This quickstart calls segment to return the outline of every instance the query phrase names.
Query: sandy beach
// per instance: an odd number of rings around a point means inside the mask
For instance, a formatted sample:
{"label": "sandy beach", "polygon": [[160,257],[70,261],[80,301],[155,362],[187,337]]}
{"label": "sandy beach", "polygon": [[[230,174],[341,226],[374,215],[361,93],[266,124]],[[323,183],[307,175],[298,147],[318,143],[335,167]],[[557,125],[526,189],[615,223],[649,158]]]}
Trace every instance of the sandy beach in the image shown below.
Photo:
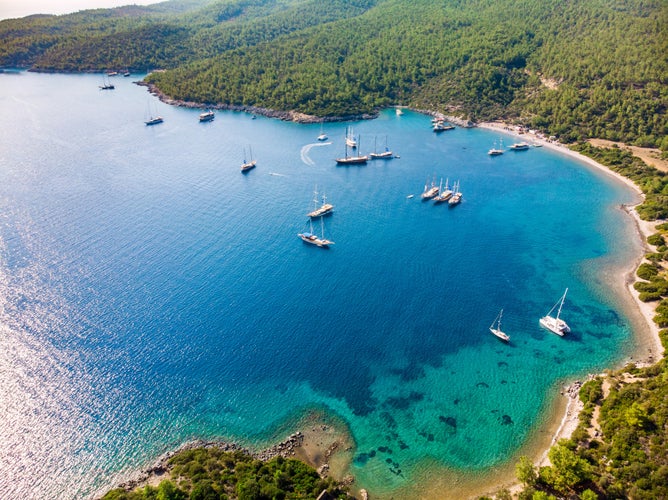
{"label": "sandy beach", "polygon": [[[658,335],[659,329],[653,320],[655,313],[656,303],[647,303],[639,300],[639,294],[633,286],[637,279],[635,272],[644,259],[644,254],[649,251],[646,241],[648,236],[656,233],[656,226],[664,221],[646,221],[641,219],[633,206],[625,205],[624,210],[633,220],[643,247],[643,254],[638,256],[637,261],[631,265],[618,276],[620,283],[628,292],[628,301],[633,307],[627,312],[637,314],[635,319],[642,318],[641,325],[636,321],[634,325],[640,331],[634,331],[639,345],[635,362],[640,363],[652,363],[662,355],[663,349]],[[521,134],[514,128],[505,124],[496,122],[486,122],[478,125],[478,127],[499,131],[512,138],[551,149],[596,169],[630,187],[637,192],[640,200],[638,206],[644,199],[644,195],[639,187],[634,184],[631,180],[611,170],[605,166],[557,142],[548,140],[542,136],[534,133],[525,133]]]}
{"label": "sandy beach", "polygon": [[[446,470],[435,473],[434,468],[425,463],[424,476],[418,471],[412,484],[405,490],[393,492],[393,498],[420,498],[425,500],[451,498],[476,498],[482,495],[491,495],[503,488],[515,493],[521,489],[515,477],[515,464],[521,455],[529,456],[537,466],[549,465],[548,450],[560,439],[570,437],[577,427],[579,414],[583,406],[578,397],[581,381],[564,381],[555,388],[554,397],[545,410],[543,423],[536,426],[526,444],[503,464],[490,470],[468,475]],[[294,456],[308,463],[325,476],[330,476],[349,485],[351,492],[361,498],[359,487],[348,473],[355,451],[354,441],[345,425],[323,412],[313,410],[291,426],[292,434],[286,443],[295,436],[299,437],[292,446],[280,452],[270,449],[270,455]],[[624,205],[623,209],[633,220],[643,253],[625,267],[610,275],[610,284],[615,290],[625,314],[631,319],[636,348],[632,358],[620,361],[621,366],[631,360],[639,365],[653,364],[664,354],[658,334],[659,329],[653,320],[656,303],[646,303],[639,300],[639,293],[632,287],[637,280],[635,272],[649,249],[645,239],[656,232],[655,226],[662,221],[649,222],[640,219],[634,206]],[[572,158],[587,167],[594,168],[633,189],[638,195],[639,204],[644,198],[642,192],[633,182],[591,159],[537,133],[521,133],[513,127],[502,123],[480,123],[479,127],[497,131],[510,143],[523,141],[535,146],[542,146]],[[161,466],[146,472],[135,484],[155,484],[164,478]]]}
{"label": "sandy beach", "polygon": [[[636,205],[623,207],[626,213],[632,218],[642,244],[643,252],[629,268],[622,270],[614,277],[614,281],[620,284],[619,289],[626,292],[624,308],[632,320],[637,349],[631,359],[621,362],[632,361],[639,366],[653,364],[663,356],[663,348],[659,336],[659,329],[654,320],[656,303],[640,302],[639,295],[633,285],[638,279],[635,273],[637,268],[644,260],[644,254],[650,250],[646,242],[648,236],[656,233],[656,226],[664,221],[646,221],[641,219],[635,209]],[[578,397],[580,383],[576,381],[560,390],[560,395],[555,405],[554,418],[549,420],[548,427],[554,430],[548,446],[544,448],[538,455],[534,454],[537,448],[531,447],[534,452],[529,455],[537,466],[549,465],[548,449],[560,439],[570,437],[577,427],[579,422],[578,418],[583,406]],[[609,169],[605,166],[555,141],[551,141],[536,133],[520,133],[515,127],[499,122],[478,123],[479,127],[497,131],[518,142],[523,141],[535,146],[539,145],[568,156],[588,166],[596,169],[630,187],[638,193],[641,204],[644,199],[641,189],[629,179]],[[491,493],[502,487],[512,489],[517,486],[514,476],[489,485],[487,492]]]}

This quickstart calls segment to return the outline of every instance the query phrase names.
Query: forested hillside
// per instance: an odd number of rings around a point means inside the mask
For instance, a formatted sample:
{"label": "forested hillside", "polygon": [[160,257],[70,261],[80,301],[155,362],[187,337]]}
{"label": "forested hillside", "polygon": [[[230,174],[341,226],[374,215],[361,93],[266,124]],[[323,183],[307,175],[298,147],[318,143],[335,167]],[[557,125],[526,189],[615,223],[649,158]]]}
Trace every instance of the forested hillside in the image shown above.
{"label": "forested hillside", "polygon": [[67,16],[38,16],[0,22],[0,66],[28,67],[44,71],[98,71],[129,68],[133,70],[166,69],[148,77],[166,94],[176,99],[223,105],[246,105],[332,117],[371,113],[384,106],[399,104],[457,115],[471,120],[496,119],[516,120],[568,142],[597,137],[668,150],[666,110],[668,103],[668,3],[662,0],[573,0],[565,3],[534,0],[177,0],[149,6],[89,11]]}

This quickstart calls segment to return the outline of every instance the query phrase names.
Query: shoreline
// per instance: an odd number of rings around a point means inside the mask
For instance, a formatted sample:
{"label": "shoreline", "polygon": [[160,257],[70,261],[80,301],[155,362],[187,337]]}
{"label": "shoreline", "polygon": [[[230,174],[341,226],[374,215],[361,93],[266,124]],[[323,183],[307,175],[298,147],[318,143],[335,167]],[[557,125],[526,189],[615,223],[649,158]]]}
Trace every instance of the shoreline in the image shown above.
{"label": "shoreline", "polygon": [[[520,133],[509,125],[498,122],[482,122],[474,126],[501,133],[508,137],[542,146],[566,156],[615,179],[633,190],[639,197],[638,203],[620,206],[632,220],[643,253],[610,276],[609,283],[631,322],[634,349],[631,357],[619,361],[620,366],[632,362],[639,366],[646,366],[656,362],[665,354],[659,335],[659,328],[653,321],[656,304],[641,301],[634,285],[639,279],[635,273],[648,251],[647,237],[656,232],[655,226],[662,221],[643,221],[634,208],[644,202],[644,196],[640,188],[629,179],[590,158],[579,153],[558,142],[549,140],[537,133]],[[488,469],[479,479],[459,476],[445,472],[452,492],[457,491],[465,498],[493,493],[502,487],[515,492],[520,485],[515,476],[514,465],[519,455],[526,454],[538,466],[548,465],[548,451],[559,439],[570,438],[579,423],[579,415],[583,407],[578,396],[581,380],[559,383],[549,406],[545,408],[544,419],[532,431],[525,445],[502,465]],[[288,438],[260,453],[269,459],[280,454],[272,455],[270,450],[287,446],[288,457],[300,459],[313,467],[322,475],[328,475],[350,486],[351,494],[360,494],[347,470],[352,460],[353,441],[350,434],[334,425],[323,415],[310,412],[301,419]],[[325,121],[343,121],[359,119],[374,119],[375,115],[362,115],[324,119],[293,112],[281,112],[254,107],[217,105],[210,108],[215,109],[246,112],[287,121],[314,123]],[[142,475],[148,472],[148,476],[135,485],[151,484],[151,477],[165,479],[159,474],[168,459],[178,451],[199,445],[216,446],[232,446],[239,450],[248,451],[237,444],[214,441],[194,441],[180,446],[176,450],[161,456],[153,467],[141,471]],[[443,498],[443,478],[431,478],[428,485],[424,483],[421,498]],[[173,100],[163,95],[152,85],[137,81],[165,103],[188,108],[207,108],[201,104]],[[426,111],[413,110],[430,116],[440,116],[462,127],[469,126],[456,118]],[[119,486],[124,487],[131,482],[127,481]],[[248,452],[257,457],[258,453]]]}
{"label": "shoreline", "polygon": [[[639,298],[639,293],[633,285],[640,280],[636,274],[637,269],[645,260],[645,255],[649,250],[647,237],[657,232],[655,227],[663,221],[646,221],[641,219],[635,208],[644,202],[645,196],[641,189],[631,180],[588,157],[579,153],[556,141],[550,140],[541,135],[529,132],[520,133],[507,124],[499,122],[483,122],[477,124],[478,127],[499,132],[509,137],[539,145],[567,156],[607,175],[633,189],[639,195],[639,200],[636,204],[622,205],[621,209],[632,219],[642,252],[631,265],[615,274],[612,280],[621,284],[619,298],[624,302],[623,306],[630,317],[635,348],[629,359],[619,361],[620,367],[630,362],[638,366],[648,366],[657,362],[665,354],[659,335],[660,329],[653,319],[655,314],[656,303],[643,302]],[[577,380],[567,385],[556,399],[554,413],[542,427],[552,428],[558,423],[548,446],[538,455],[529,456],[537,467],[549,465],[548,453],[551,447],[561,439],[569,439],[579,424],[579,415],[584,406],[579,399],[579,392],[582,382]],[[518,492],[520,487],[513,470],[513,477],[489,484],[485,491],[490,494],[502,487],[514,492]]]}
{"label": "shoreline", "polygon": [[[656,226],[663,221],[646,221],[640,218],[635,208],[644,202],[645,196],[641,189],[631,180],[588,157],[577,152],[558,142],[549,140],[537,134],[516,132],[506,124],[498,122],[482,122],[477,127],[501,132],[511,137],[522,140],[529,138],[533,144],[539,144],[553,151],[558,152],[599,171],[626,185],[635,191],[639,197],[639,201],[634,204],[627,204],[621,205],[621,209],[632,218],[643,251],[627,269],[620,270],[615,279],[622,282],[626,291],[624,295],[619,297],[627,302],[627,312],[634,316],[634,327],[640,327],[640,331],[634,328],[634,334],[638,348],[632,357],[635,363],[650,364],[654,362],[663,355],[663,348],[659,335],[659,328],[653,320],[655,313],[656,303],[642,302],[639,298],[639,292],[635,290],[634,285],[637,281],[642,281],[636,276],[636,271],[641,263],[645,261],[645,255],[649,250],[647,242],[647,238],[656,232]],[[648,350],[643,353],[638,352],[640,347],[644,347]]]}
{"label": "shoreline", "polygon": [[342,429],[339,424],[322,411],[310,410],[291,428],[300,430],[295,430],[279,442],[261,450],[256,450],[233,441],[196,439],[184,442],[180,445],[158,456],[151,464],[122,475],[122,479],[113,486],[101,489],[91,498],[99,499],[111,489],[120,488],[128,492],[147,486],[157,487],[161,481],[170,478],[172,468],[169,464],[170,459],[181,452],[198,448],[217,448],[227,452],[242,452],[258,460],[267,462],[277,457],[298,459],[314,468],[322,478],[329,477],[346,486],[354,493],[363,498],[366,492],[354,487],[354,479],[347,471],[353,457],[354,443],[347,429]]}

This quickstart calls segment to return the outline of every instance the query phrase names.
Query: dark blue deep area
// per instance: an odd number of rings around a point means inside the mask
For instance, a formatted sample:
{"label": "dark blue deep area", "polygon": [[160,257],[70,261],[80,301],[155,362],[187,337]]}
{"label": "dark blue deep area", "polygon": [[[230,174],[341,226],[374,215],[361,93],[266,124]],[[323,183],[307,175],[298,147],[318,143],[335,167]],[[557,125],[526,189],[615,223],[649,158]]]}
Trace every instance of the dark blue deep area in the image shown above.
{"label": "dark blue deep area", "polygon": [[[631,191],[545,147],[491,158],[486,153],[500,134],[463,128],[434,135],[427,115],[389,110],[373,121],[325,124],[330,142],[317,144],[320,125],[303,125],[221,111],[212,123],[198,123],[198,110],[165,106],[127,78],[115,78],[116,90],[99,91],[100,75],[43,75],[20,73],[0,75],[0,283],[1,365],[9,417],[0,432],[0,496],[32,498],[45,494],[64,498],[90,495],[183,441],[195,437],[232,439],[251,444],[264,442],[272,432],[312,408],[325,408],[346,422],[358,446],[352,469],[360,484],[382,492],[406,485],[425,456],[445,467],[476,471],[500,463],[516,450],[540,420],[551,388],[559,381],[605,366],[631,352],[629,322],[616,312],[603,272],[622,266],[636,250],[629,222],[617,207],[634,199]],[[324,221],[325,236],[336,242],[328,251],[307,245],[296,237],[306,228],[315,185],[336,208]],[[342,155],[345,126],[353,126],[364,152],[388,146],[402,157],[357,167],[337,167],[333,158]],[[425,182],[460,181],[465,201],[453,208],[419,200]],[[538,321],[568,287],[570,292],[563,313],[574,332],[563,339],[538,328]],[[511,343],[505,346],[489,334],[488,327],[502,306]],[[249,146],[259,166],[245,175],[238,169]],[[166,119],[151,128],[142,123],[151,107]],[[46,477],[37,487],[32,480],[36,474]]]}

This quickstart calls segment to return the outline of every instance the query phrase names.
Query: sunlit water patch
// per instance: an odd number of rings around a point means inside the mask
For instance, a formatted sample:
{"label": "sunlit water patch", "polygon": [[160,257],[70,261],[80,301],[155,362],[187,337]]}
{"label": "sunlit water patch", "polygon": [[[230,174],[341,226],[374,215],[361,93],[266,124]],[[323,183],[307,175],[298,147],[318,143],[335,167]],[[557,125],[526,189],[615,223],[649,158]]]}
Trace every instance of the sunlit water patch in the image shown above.
{"label": "sunlit water patch", "polygon": [[[260,445],[311,408],[326,409],[346,423],[355,441],[351,470],[360,484],[381,495],[407,486],[428,467],[446,467],[464,472],[480,471],[504,462],[529,436],[533,427],[543,420],[549,392],[559,381],[601,368],[628,354],[632,347],[628,320],[617,313],[604,276],[607,269],[622,266],[637,249],[629,234],[630,223],[618,206],[635,198],[628,189],[545,148],[491,158],[486,153],[498,134],[470,128],[433,134],[428,117],[407,111],[400,117],[385,111],[376,121],[325,124],[330,143],[316,143],[321,128],[220,111],[212,123],[198,123],[197,111],[156,104],[165,123],[147,128],[143,123],[148,94],[128,79],[118,80],[115,91],[99,92],[97,75],[0,74],[0,325],[0,399],[5,417],[0,424],[0,496],[14,498],[80,498],[98,493],[167,450],[193,438],[218,438]],[[356,167],[336,167],[347,124],[359,134],[363,153],[384,142],[400,157]],[[307,226],[316,184],[336,209],[314,228],[336,243],[327,251],[303,244],[296,235]],[[425,182],[460,182],[464,202],[453,208],[419,200]],[[569,286],[564,313],[574,332],[563,339],[539,328],[537,323]],[[511,343],[504,345],[487,330],[501,307]],[[259,166],[244,176],[238,169],[249,146]]]}

